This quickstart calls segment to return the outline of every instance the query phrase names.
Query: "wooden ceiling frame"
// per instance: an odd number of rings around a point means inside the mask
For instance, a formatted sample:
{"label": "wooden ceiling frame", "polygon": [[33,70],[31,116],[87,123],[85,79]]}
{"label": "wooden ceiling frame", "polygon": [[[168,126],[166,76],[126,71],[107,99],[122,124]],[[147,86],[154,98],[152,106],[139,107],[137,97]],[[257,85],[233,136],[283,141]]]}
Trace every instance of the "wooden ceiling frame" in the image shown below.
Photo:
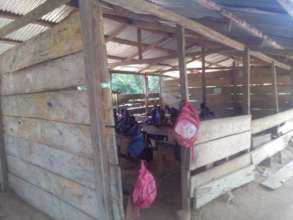
{"label": "wooden ceiling frame", "polygon": [[[172,11],[160,6],[150,2],[143,0],[102,0],[102,2],[108,5],[112,5],[129,10],[133,13],[140,14],[144,15],[140,17],[148,16],[157,17],[157,19],[164,22],[171,23],[182,26],[187,30],[191,31],[200,35],[208,39],[216,42],[222,45],[232,48],[240,53],[245,51],[246,45],[231,38],[199,23],[193,20],[186,17],[180,15]],[[278,67],[286,70],[290,70],[292,68],[288,65],[283,63],[260,52],[256,51],[251,51],[251,56],[263,61],[263,62],[270,63],[275,62]]]}

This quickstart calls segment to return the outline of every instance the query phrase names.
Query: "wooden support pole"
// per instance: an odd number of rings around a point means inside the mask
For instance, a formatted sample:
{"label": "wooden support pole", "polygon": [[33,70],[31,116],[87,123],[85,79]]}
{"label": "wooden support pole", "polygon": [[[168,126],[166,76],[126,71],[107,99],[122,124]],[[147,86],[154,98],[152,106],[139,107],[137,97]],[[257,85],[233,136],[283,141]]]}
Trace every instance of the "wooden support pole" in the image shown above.
{"label": "wooden support pole", "polygon": [[138,48],[138,52],[139,60],[142,60],[143,59],[142,46],[142,31],[139,27],[137,30],[137,34]]}
{"label": "wooden support pole", "polygon": [[250,52],[250,51],[247,47],[244,52],[243,61],[243,103],[242,110],[244,114],[251,114],[251,103],[250,90],[251,72]]}
{"label": "wooden support pole", "polygon": [[[182,102],[181,104],[182,106],[184,102],[189,100],[188,89],[188,78],[186,72],[185,59],[185,55],[186,51],[185,50],[186,46],[185,35],[185,31],[183,27],[178,25],[177,26],[177,48],[179,63],[180,78],[181,98]],[[182,201],[182,208],[185,213],[189,214],[191,206],[190,203],[190,152],[187,148],[181,147],[181,179]]]}
{"label": "wooden support pole", "polygon": [[202,62],[202,103],[208,104],[205,102],[207,101],[206,98],[206,68],[205,70],[206,66],[206,61],[205,57],[206,55],[205,48],[203,45],[202,50],[202,56],[201,54]]}
{"label": "wooden support pole", "polygon": [[[279,97],[277,81],[277,72],[275,62],[272,62],[271,68],[272,72],[273,84],[274,104],[274,109],[275,113],[278,113],[279,111]],[[280,152],[276,154],[277,159],[280,164],[282,163],[282,151],[280,151]],[[274,129],[272,134],[275,138],[278,137],[278,127]]]}
{"label": "wooden support pole", "polygon": [[[1,98],[0,96],[0,179],[1,191],[3,191],[5,192],[9,190],[8,175],[8,169],[6,153],[5,148],[4,135],[3,122]],[[1,92],[2,81],[0,78],[0,90]]]}
{"label": "wooden support pole", "polygon": [[273,61],[271,69],[272,68],[273,84],[273,88],[274,92],[273,90],[274,98],[274,107],[275,113],[278,113],[279,111],[279,95],[278,90],[277,79],[277,75],[276,66],[274,62]]}
{"label": "wooden support pole", "polygon": [[86,79],[88,90],[88,95],[90,118],[90,126],[94,155],[94,159],[96,175],[96,194],[98,199],[102,198],[102,207],[96,207],[105,216],[101,219],[109,220],[120,219],[124,219],[122,198],[121,175],[118,163],[118,156],[114,135],[114,130],[106,125],[114,125],[110,84],[110,76],[108,68],[103,26],[103,14],[100,4],[90,0],[79,0],[80,9],[81,29],[82,37]]}
{"label": "wooden support pole", "polygon": [[234,114],[237,115],[239,113],[238,110],[239,109],[238,106],[237,91],[235,75],[236,75],[238,70],[237,69],[236,65],[236,61],[234,60],[232,68],[230,72],[231,86],[232,84],[231,89],[232,97],[231,97],[233,105],[234,110]]}
{"label": "wooden support pole", "polygon": [[145,100],[145,111],[147,114],[148,110],[148,105],[149,91],[148,76],[147,74],[144,74],[144,84]]}

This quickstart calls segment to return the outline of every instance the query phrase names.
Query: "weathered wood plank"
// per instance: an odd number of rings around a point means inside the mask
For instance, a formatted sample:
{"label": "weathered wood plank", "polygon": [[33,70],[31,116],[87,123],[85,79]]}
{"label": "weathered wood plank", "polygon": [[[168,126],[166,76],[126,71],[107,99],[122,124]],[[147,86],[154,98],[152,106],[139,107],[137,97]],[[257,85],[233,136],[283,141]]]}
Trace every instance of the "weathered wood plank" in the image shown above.
{"label": "weathered wood plank", "polygon": [[45,61],[50,60],[79,51],[83,47],[81,46],[80,25],[78,13],[74,15],[69,17],[66,22],[64,22],[49,30],[29,40],[25,43],[17,46],[7,51],[0,56],[0,67],[1,73],[6,73],[11,72],[40,63]]}
{"label": "weathered wood plank", "polygon": [[191,170],[195,169],[225,158],[229,156],[233,155],[237,153],[250,148],[251,140],[251,134],[248,130],[248,132],[246,132],[230,136],[218,139],[208,142],[201,144],[196,145],[195,149],[195,153],[196,157],[195,160],[191,161]]}
{"label": "weathered wood plank", "polygon": [[263,182],[260,184],[270,189],[275,190],[279,188],[287,181],[291,178],[293,177],[293,161],[291,161],[271,176],[269,177]]}
{"label": "weathered wood plank", "polygon": [[248,131],[251,129],[251,116],[247,115],[243,116],[241,116],[225,118],[221,119],[216,119],[204,121],[201,123],[201,127],[200,127],[198,139],[196,143],[196,145],[216,139],[243,132]]}
{"label": "weathered wood plank", "polygon": [[[225,175],[227,175],[235,172],[242,168],[246,167],[251,164],[251,159],[250,154],[246,154],[241,156],[234,159],[228,161],[223,164],[210,169],[198,174],[192,176],[191,179],[191,192],[194,192],[195,189],[203,185],[216,180]],[[190,195],[193,196],[193,195],[194,194]]]}
{"label": "weathered wood plank", "polygon": [[290,132],[278,138],[273,140],[270,142],[263,145],[252,151],[252,158],[253,164],[257,165],[267,158],[271,157],[277,153],[281,151],[287,147],[289,142],[293,135],[293,131]]}
{"label": "weathered wood plank", "polygon": [[70,180],[59,175],[54,174],[46,170],[11,156],[8,156],[8,160],[9,172],[18,177],[36,186],[46,192],[51,193],[59,199],[68,203],[75,207],[77,209],[79,209],[93,217],[98,216],[100,211],[98,207],[102,207],[101,202],[102,204],[101,198],[97,198],[94,190],[86,188],[77,183]]}
{"label": "weathered wood plank", "polygon": [[5,134],[7,135],[24,138],[30,140],[30,141],[48,145],[55,148],[60,149],[73,154],[89,158],[93,158],[93,150],[90,137],[90,133],[89,126],[83,125],[71,124],[37,119],[16,117],[8,117],[4,116],[3,121]]}
{"label": "weathered wood plank", "polygon": [[68,90],[66,91],[50,92],[31,94],[19,95],[2,97],[2,101],[3,115],[9,116],[38,118],[42,119],[73,123],[89,124],[88,102],[88,98],[86,92],[74,90]]}
{"label": "weathered wood plank", "polygon": [[247,48],[245,48],[245,51],[243,55],[243,93],[243,97],[242,110],[244,114],[251,114],[251,98],[250,93],[251,75],[251,59],[250,50]]}
{"label": "weathered wood plank", "polygon": [[52,172],[60,175],[77,182],[83,185],[92,189],[95,189],[95,180],[94,165],[92,160],[84,158],[53,148],[49,147],[48,145],[30,142],[24,138],[20,138],[9,136],[5,136],[5,145],[7,154],[21,159],[25,161],[29,162],[36,166],[39,166]]}
{"label": "weathered wood plank", "polygon": [[291,119],[293,119],[293,109],[289,110],[272,115],[257,119],[252,121],[252,125],[251,123],[252,129],[252,133],[255,134],[279,125]]}
{"label": "weathered wood plank", "polygon": [[254,173],[255,166],[252,165],[248,167],[226,176],[215,181],[200,187],[196,189],[195,196],[195,208],[199,208],[203,206],[213,200],[231,190],[252,182],[255,178]]}
{"label": "weathered wood plank", "polygon": [[4,95],[31,93],[45,91],[50,90],[56,90],[73,87],[86,84],[85,83],[83,53],[77,53],[72,55],[67,56],[54,60],[50,60],[49,62],[45,62],[16,72],[3,74],[1,76],[3,84],[1,90],[1,94]]}
{"label": "weathered wood plank", "polygon": [[89,216],[80,211],[74,207],[66,203],[61,201],[54,196],[50,193],[44,191],[33,185],[28,183],[20,178],[19,178],[11,174],[9,176],[9,182],[11,187],[15,193],[31,205],[36,208],[42,211],[50,216],[54,219],[75,220],[97,220]]}

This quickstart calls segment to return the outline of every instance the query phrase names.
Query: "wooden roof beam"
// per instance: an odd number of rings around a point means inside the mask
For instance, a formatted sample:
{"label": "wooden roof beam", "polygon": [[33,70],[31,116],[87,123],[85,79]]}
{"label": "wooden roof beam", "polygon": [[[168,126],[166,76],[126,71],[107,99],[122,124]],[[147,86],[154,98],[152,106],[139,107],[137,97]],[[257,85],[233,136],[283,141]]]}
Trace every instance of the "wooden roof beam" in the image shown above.
{"label": "wooden roof beam", "polygon": [[47,0],[47,1],[34,9],[25,15],[21,17],[6,25],[0,29],[0,37],[4,37],[9,34],[27,25],[28,24],[35,22],[41,18],[41,17],[64,4],[68,3],[71,0]]}
{"label": "wooden roof beam", "polygon": [[[139,43],[135,41],[124,39],[115,37],[111,39],[111,42],[115,42],[121,44],[123,44],[136,47],[140,44]],[[174,50],[166,49],[168,48],[163,48],[159,46],[157,46],[152,49],[156,49],[170,53],[175,51]],[[149,47],[151,44],[142,43],[142,46],[145,47]],[[105,37],[107,42],[109,42],[108,37],[109,39],[110,35],[106,35]]]}
{"label": "wooden roof beam", "polygon": [[258,38],[262,39],[265,43],[271,47],[278,49],[284,49],[284,47],[268,36],[258,29],[232,13],[224,8],[220,5],[211,0],[192,0],[195,2],[206,8],[217,12],[224,17],[227,18],[239,27],[245,31]]}
{"label": "wooden roof beam", "polygon": [[[151,15],[155,16],[163,20],[169,21],[182,26],[187,29],[192,31],[198,34],[223,45],[225,45],[238,51],[245,51],[245,46],[244,44],[222,34],[214,30],[186,17],[179,15],[172,11],[157,5],[153,3],[148,2],[144,0],[101,0],[106,3],[124,8],[135,13]],[[266,56],[262,54],[255,53],[254,56],[261,60],[267,62]],[[283,64],[279,65],[281,62],[277,61],[276,65],[281,68],[285,67],[290,69],[290,66]],[[98,2],[100,0],[94,0]]]}

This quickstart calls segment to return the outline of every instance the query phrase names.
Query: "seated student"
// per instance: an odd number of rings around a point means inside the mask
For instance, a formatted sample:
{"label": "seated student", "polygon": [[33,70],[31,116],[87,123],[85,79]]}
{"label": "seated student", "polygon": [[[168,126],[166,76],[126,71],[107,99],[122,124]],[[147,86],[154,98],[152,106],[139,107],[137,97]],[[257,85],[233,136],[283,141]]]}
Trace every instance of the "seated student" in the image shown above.
{"label": "seated student", "polygon": [[215,116],[214,112],[210,111],[211,110],[207,107],[205,102],[203,102],[202,104],[201,102],[200,109],[200,119],[202,120],[215,118]]}

